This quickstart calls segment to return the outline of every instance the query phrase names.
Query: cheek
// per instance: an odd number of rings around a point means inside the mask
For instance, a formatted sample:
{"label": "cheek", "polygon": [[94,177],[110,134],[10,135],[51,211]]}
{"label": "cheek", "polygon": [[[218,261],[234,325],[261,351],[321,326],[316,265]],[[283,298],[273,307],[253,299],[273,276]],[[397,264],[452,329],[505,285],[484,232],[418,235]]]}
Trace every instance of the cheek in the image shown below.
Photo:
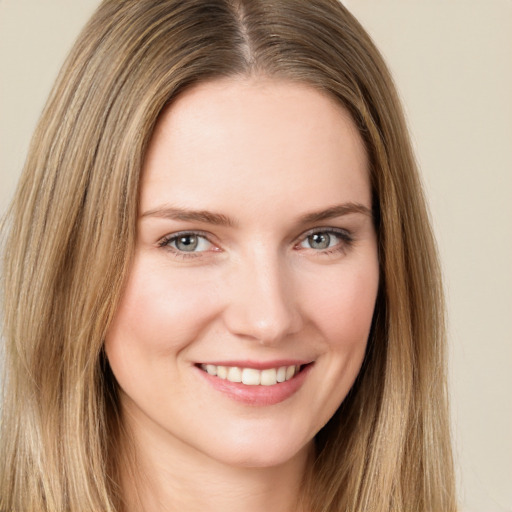
{"label": "cheek", "polygon": [[379,278],[378,265],[374,264],[363,269],[354,269],[350,271],[334,273],[327,281],[330,285],[322,291],[318,289],[314,295],[310,295],[309,310],[313,312],[315,323],[322,332],[324,338],[334,349],[338,348],[345,350],[365,348],[371,325],[378,288]]}
{"label": "cheek", "polygon": [[329,293],[317,294],[311,298],[310,310],[315,311],[313,319],[321,335],[325,357],[319,362],[321,371],[318,375],[317,388],[326,390],[322,399],[316,394],[310,398],[313,402],[319,403],[318,430],[328,421],[343,401],[354,383],[363,363],[372,322],[379,281],[378,265],[374,264],[358,271],[337,273],[329,281]]}
{"label": "cheek", "polygon": [[140,258],[134,262],[129,279],[124,290],[116,313],[106,338],[107,353],[121,349],[142,355],[154,354],[156,356],[177,352],[183,348],[192,340],[197,337],[206,320],[215,314],[214,308],[216,303],[214,287],[208,286],[200,276],[180,275],[180,273],[166,271],[161,262],[153,262],[149,259]]}

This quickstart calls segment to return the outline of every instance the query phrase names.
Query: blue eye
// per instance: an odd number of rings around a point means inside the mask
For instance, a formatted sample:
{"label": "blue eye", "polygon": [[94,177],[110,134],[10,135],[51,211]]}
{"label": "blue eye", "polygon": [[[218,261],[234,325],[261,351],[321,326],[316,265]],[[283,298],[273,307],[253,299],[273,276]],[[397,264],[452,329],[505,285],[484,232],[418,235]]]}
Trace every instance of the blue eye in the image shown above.
{"label": "blue eye", "polygon": [[166,247],[180,253],[192,253],[203,252],[211,249],[212,245],[206,237],[192,232],[179,233],[165,238],[160,242],[160,247]]}
{"label": "blue eye", "polygon": [[307,237],[307,242],[311,248],[318,249],[322,250],[330,247],[332,242],[333,237],[328,233],[316,233]]}
{"label": "blue eye", "polygon": [[299,247],[306,249],[313,249],[317,251],[335,250],[337,249],[342,250],[352,242],[352,237],[348,232],[341,230],[326,229],[324,230],[318,230],[309,233],[299,245]]}

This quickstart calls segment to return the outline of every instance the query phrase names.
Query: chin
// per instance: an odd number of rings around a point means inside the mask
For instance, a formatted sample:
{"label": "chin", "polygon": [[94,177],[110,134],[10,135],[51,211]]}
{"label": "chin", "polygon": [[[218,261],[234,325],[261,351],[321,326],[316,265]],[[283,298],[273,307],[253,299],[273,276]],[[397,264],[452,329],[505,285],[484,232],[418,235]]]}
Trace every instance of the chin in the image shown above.
{"label": "chin", "polygon": [[291,443],[289,438],[282,439],[277,436],[271,439],[266,436],[258,438],[254,436],[250,436],[244,439],[230,439],[226,442],[220,443],[214,441],[216,445],[214,450],[208,450],[210,457],[228,466],[239,468],[265,468],[278,467],[297,460],[297,458],[306,458],[308,453],[313,449],[314,441]]}

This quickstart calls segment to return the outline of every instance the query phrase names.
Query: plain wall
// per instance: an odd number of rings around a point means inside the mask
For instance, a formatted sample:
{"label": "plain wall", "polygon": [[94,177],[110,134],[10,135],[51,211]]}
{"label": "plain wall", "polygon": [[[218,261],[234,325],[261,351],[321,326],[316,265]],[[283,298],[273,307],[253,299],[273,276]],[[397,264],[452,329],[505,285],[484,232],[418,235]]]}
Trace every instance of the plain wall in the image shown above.
{"label": "plain wall", "polygon": [[[512,0],[345,0],[346,4],[368,30],[388,61],[403,98],[423,176],[442,257],[448,301],[452,413],[461,508],[464,512],[512,512],[512,312]],[[0,0],[0,215],[5,211],[22,167],[32,131],[60,66],[79,30],[99,2],[95,0]]]}

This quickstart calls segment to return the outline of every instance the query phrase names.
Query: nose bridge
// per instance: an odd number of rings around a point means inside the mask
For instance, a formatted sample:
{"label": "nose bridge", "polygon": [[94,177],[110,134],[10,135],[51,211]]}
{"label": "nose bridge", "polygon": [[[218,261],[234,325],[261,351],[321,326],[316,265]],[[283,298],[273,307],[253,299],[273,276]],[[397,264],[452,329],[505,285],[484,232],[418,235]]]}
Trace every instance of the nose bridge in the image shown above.
{"label": "nose bridge", "polygon": [[230,303],[226,313],[226,321],[229,330],[239,336],[248,337],[256,340],[262,344],[273,344],[287,335],[295,333],[299,330],[301,323],[300,315],[293,297],[293,276],[278,252],[268,247],[255,249],[240,261],[233,277]]}

